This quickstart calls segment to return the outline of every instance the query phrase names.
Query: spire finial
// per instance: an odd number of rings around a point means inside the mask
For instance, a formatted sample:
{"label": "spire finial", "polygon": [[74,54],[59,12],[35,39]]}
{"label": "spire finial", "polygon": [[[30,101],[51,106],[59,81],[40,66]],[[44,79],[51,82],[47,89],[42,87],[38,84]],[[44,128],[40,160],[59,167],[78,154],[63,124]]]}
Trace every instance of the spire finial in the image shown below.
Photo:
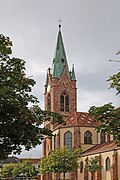
{"label": "spire finial", "polygon": [[59,30],[61,30],[61,24],[62,20],[60,18],[57,20],[59,24]]}

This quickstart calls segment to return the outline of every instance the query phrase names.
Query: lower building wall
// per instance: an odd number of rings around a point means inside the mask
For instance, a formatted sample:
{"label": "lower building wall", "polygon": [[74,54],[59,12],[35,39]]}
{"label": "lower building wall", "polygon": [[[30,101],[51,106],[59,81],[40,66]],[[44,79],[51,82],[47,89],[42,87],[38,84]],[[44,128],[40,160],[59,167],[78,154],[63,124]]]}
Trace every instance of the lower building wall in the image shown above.
{"label": "lower building wall", "polygon": [[[78,176],[78,180],[91,180],[91,175],[90,173],[86,173],[85,170],[86,164],[90,161],[88,160],[92,157],[99,156],[100,158],[99,163],[101,164],[102,168],[100,171],[95,173],[94,180],[120,180],[120,150],[112,150],[114,151],[110,151],[103,153],[97,154],[86,156],[80,158],[79,163],[82,161],[83,163],[83,171],[81,174],[80,169],[77,170]],[[106,160],[109,156],[110,160],[110,169],[108,170],[106,170]]]}
{"label": "lower building wall", "polygon": [[[95,154],[87,156],[81,157],[79,160],[79,164],[82,160],[83,164],[83,169],[80,169],[80,166],[77,171],[73,171],[72,173],[66,173],[66,180],[91,180],[91,174],[86,171],[86,166],[88,163],[90,158],[92,157],[99,156],[99,163],[101,164],[102,168],[99,172],[96,172],[94,176],[94,180],[120,180],[120,148],[119,150],[115,150],[107,152],[102,153],[102,152],[99,154]],[[44,175],[41,176],[41,180],[57,180],[59,176],[55,174],[52,174],[52,176]],[[106,160],[109,156],[110,160],[110,169],[108,170],[106,170]],[[63,180],[63,174],[60,174],[60,180]]]}

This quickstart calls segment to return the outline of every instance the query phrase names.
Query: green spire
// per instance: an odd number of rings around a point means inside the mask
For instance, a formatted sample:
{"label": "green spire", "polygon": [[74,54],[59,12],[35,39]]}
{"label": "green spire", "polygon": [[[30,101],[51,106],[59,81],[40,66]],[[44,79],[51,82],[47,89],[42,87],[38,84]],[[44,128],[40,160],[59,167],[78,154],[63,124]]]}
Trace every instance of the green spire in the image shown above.
{"label": "green spire", "polygon": [[60,77],[63,72],[65,65],[66,67],[67,74],[69,74],[69,70],[66,56],[63,42],[62,38],[61,29],[60,31],[61,26],[59,26],[59,30],[57,40],[57,42],[55,54],[53,61],[52,72],[52,77],[56,77],[60,78]]}
{"label": "green spire", "polygon": [[74,67],[74,63],[72,67],[71,80],[76,80],[75,72]]}

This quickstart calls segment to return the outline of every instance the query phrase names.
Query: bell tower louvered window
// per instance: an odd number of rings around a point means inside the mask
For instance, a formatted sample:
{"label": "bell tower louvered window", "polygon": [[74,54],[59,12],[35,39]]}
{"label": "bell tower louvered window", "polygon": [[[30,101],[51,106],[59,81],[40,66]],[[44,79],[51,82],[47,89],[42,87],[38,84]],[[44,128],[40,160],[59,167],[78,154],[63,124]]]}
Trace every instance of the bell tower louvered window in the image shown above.
{"label": "bell tower louvered window", "polygon": [[69,112],[69,96],[67,94],[65,97],[65,111],[68,112]]}
{"label": "bell tower louvered window", "polygon": [[60,96],[60,111],[65,112],[69,112],[69,96],[66,92],[62,92],[64,93]]}
{"label": "bell tower louvered window", "polygon": [[64,96],[62,94],[60,97],[60,111],[63,111],[64,113]]}

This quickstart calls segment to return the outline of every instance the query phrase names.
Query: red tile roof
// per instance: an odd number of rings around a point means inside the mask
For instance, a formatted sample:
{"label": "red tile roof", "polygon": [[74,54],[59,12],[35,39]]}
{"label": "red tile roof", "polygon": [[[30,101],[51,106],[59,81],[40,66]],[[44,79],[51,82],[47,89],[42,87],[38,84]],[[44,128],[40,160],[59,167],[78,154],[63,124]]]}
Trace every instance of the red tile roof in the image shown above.
{"label": "red tile roof", "polygon": [[69,126],[82,126],[93,127],[91,126],[96,127],[98,125],[98,121],[97,123],[94,118],[90,116],[89,115],[87,112],[75,112],[69,116],[62,125],[58,125],[55,129],[57,128]]}
{"label": "red tile roof", "polygon": [[116,149],[120,149],[120,146],[116,146],[118,145],[114,142],[112,141],[110,142],[108,142],[96,145],[93,147],[83,152],[83,156],[86,156],[99,153],[105,152],[108,151],[106,152]]}

